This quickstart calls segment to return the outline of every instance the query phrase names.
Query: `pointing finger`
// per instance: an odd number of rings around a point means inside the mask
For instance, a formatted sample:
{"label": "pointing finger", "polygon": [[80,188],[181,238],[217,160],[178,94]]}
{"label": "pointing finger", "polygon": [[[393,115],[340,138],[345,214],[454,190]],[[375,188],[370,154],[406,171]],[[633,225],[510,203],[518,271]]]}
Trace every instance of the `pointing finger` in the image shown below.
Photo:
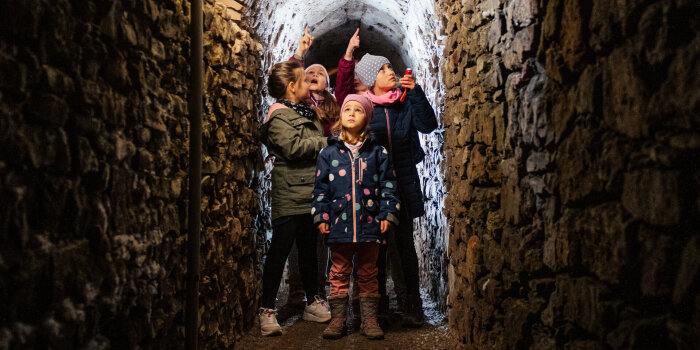
{"label": "pointing finger", "polygon": [[360,28],[358,27],[356,31],[353,36],[358,36]]}

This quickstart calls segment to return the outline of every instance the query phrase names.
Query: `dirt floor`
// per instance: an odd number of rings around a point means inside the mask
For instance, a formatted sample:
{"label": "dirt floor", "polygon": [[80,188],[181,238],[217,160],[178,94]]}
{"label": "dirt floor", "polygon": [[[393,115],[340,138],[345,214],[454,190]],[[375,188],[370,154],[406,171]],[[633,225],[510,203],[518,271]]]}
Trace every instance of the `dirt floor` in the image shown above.
{"label": "dirt floor", "polygon": [[278,321],[282,327],[283,335],[272,337],[261,337],[259,327],[254,327],[236,344],[235,349],[245,350],[252,349],[359,349],[367,350],[372,349],[410,350],[429,349],[456,349],[455,344],[451,340],[444,315],[429,304],[424,305],[424,311],[427,322],[423,327],[417,329],[405,328],[401,327],[401,315],[397,310],[395,296],[391,296],[390,310],[389,317],[382,324],[385,334],[385,340],[369,340],[359,333],[359,310],[349,310],[349,319],[353,320],[353,325],[349,329],[349,334],[338,340],[327,340],[322,338],[322,333],[327,324],[321,324],[302,320],[303,305],[286,305],[287,297],[283,287],[278,298],[278,305],[284,305],[278,309]]}

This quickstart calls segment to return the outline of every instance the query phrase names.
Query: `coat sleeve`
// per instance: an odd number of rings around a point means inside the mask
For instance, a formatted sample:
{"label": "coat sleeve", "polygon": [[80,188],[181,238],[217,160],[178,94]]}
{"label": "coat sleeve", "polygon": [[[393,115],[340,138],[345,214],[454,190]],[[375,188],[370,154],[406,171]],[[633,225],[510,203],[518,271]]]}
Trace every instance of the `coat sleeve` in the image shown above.
{"label": "coat sleeve", "polygon": [[296,53],[289,59],[289,61],[298,62],[302,65],[302,69],[304,66],[304,61],[303,57],[298,56]]}
{"label": "coat sleeve", "polygon": [[390,161],[387,150],[383,147],[381,147],[381,151],[377,152],[377,158],[379,161],[378,174],[381,191],[380,208],[379,215],[377,216],[377,220],[388,220],[398,227],[399,219],[400,202],[396,194],[397,184],[395,173]]}
{"label": "coat sleeve", "polygon": [[342,106],[344,100],[347,95],[355,93],[354,79],[355,73],[355,62],[346,60],[342,57],[341,57],[338,64],[338,69],[336,77],[335,96],[339,106]]}
{"label": "coat sleeve", "polygon": [[416,85],[414,89],[410,90],[407,94],[407,97],[411,104],[412,108],[412,125],[420,132],[426,134],[431,132],[437,128],[437,121],[435,113],[420,85]]}
{"label": "coat sleeve", "polygon": [[269,122],[269,126],[267,132],[267,137],[270,147],[275,149],[284,159],[289,161],[298,160],[311,160],[315,159],[319,151],[327,145],[327,138],[321,136],[317,137],[302,138],[300,131],[287,121],[281,118],[277,118],[273,116]]}
{"label": "coat sleeve", "polygon": [[331,199],[329,176],[330,170],[329,161],[327,156],[330,152],[326,151],[324,154],[323,149],[317,158],[316,175],[314,185],[313,197],[311,212],[315,226],[316,226],[322,223],[330,223],[330,197]]}

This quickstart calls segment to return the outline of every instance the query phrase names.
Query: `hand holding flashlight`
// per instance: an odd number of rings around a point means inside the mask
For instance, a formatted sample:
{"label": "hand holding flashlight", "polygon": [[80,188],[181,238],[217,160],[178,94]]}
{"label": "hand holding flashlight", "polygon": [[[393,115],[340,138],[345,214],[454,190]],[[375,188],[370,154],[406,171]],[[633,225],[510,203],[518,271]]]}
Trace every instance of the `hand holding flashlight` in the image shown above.
{"label": "hand holding flashlight", "polygon": [[399,81],[404,89],[404,91],[400,99],[401,102],[404,102],[406,95],[407,91],[411,89],[415,88],[415,80],[412,75],[412,68],[406,68],[405,74]]}

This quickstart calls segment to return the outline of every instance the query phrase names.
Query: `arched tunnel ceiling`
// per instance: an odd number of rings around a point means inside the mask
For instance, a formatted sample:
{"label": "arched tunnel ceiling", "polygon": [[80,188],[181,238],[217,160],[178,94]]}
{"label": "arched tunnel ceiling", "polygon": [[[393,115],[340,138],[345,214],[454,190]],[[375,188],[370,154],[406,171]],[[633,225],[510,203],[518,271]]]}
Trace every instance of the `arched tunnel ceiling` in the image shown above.
{"label": "arched tunnel ceiling", "polygon": [[[394,67],[397,72],[403,72],[407,66],[411,66],[411,62],[406,62],[400,45],[397,45],[396,39],[391,32],[388,36],[378,25],[366,25],[357,21],[348,21],[329,31],[322,35],[315,36],[314,44],[309,51],[306,57],[306,61],[310,63],[318,63],[323,65],[328,68],[329,72],[333,75],[333,68],[337,67],[338,61],[345,51],[350,37],[354,34],[355,30],[360,26],[360,33],[361,47],[356,50],[354,54],[355,58],[359,59],[366,53],[383,56],[387,57]],[[331,86],[335,87],[335,78],[331,77]]]}
{"label": "arched tunnel ceiling", "polygon": [[431,0],[389,0],[381,2],[372,2],[365,0],[351,0],[343,1],[323,0],[319,1],[247,0],[247,4],[252,12],[249,17],[264,46],[262,67],[266,71],[272,64],[288,59],[296,49],[300,38],[306,25],[310,26],[311,34],[317,39],[306,58],[307,64],[320,63],[330,69],[336,66],[355,28],[360,24],[361,30],[360,34],[361,46],[356,52],[356,59],[369,50],[373,54],[386,55],[399,73],[408,65],[413,67],[419,83],[423,84],[432,102],[436,103],[440,88],[439,63],[442,52],[440,30],[440,24]]}

